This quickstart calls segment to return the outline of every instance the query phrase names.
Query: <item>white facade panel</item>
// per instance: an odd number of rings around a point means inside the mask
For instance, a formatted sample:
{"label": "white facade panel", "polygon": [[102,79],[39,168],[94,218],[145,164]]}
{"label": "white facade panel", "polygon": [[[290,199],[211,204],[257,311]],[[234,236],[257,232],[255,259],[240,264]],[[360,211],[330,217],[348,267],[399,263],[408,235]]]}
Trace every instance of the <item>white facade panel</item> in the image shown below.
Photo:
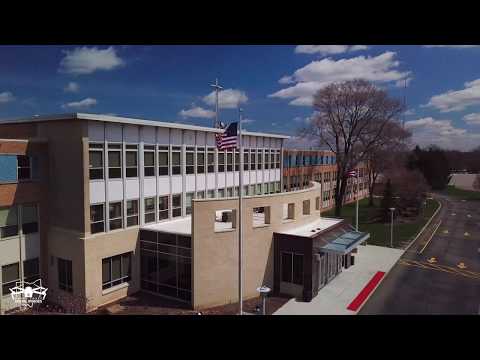
{"label": "white facade panel", "polygon": [[206,179],[205,175],[197,175],[196,184],[196,189],[198,190],[202,190],[206,189]]}
{"label": "white facade panel", "polygon": [[108,194],[107,201],[109,202],[114,201],[123,200],[123,181],[121,180],[109,180],[108,187]]}
{"label": "white facade panel", "polygon": [[105,134],[107,141],[114,142],[122,142],[122,127],[120,124],[112,123],[105,123],[105,130],[106,134]]}
{"label": "white facade panel", "polygon": [[226,178],[227,183],[226,186],[229,187],[234,186],[234,177],[232,172],[227,172],[227,180]]}
{"label": "white facade panel", "polygon": [[265,170],[263,173],[263,180],[264,182],[268,182],[272,181],[270,179],[270,170]]}
{"label": "white facade panel", "polygon": [[182,176],[180,176],[174,175],[176,176],[172,176],[172,182],[171,180],[172,188],[172,193],[178,193],[182,192]]}
{"label": "white facade panel", "polygon": [[170,143],[169,134],[169,129],[167,128],[158,128],[157,131],[157,142],[158,144],[167,145]]}
{"label": "white facade panel", "polygon": [[256,173],[257,177],[256,175],[257,183],[260,183],[264,181],[263,176],[263,171],[261,170],[257,170]]}
{"label": "white facade panel", "polygon": [[257,147],[260,148],[264,147],[263,137],[256,137],[257,141]]}
{"label": "white facade panel", "polygon": [[276,181],[280,181],[281,179],[281,173],[280,169],[275,169],[275,179]]}
{"label": "white facade panel", "polygon": [[26,234],[22,240],[22,254],[23,260],[38,258],[40,257],[40,235],[39,233],[36,233],[32,234]]}
{"label": "white facade panel", "polygon": [[197,146],[205,146],[206,144],[206,134],[205,132],[197,131],[196,134],[196,142]]}
{"label": "white facade panel", "polygon": [[0,241],[0,265],[6,265],[20,261],[19,260],[19,238],[17,237]]}
{"label": "white facade panel", "polygon": [[276,173],[276,169],[270,169],[269,172],[269,180],[271,181],[275,181],[277,180]]}
{"label": "white facade panel", "polygon": [[98,141],[103,142],[105,137],[105,131],[104,124],[103,122],[93,121],[89,121],[88,124],[88,133],[89,141]]}
{"label": "white facade panel", "polygon": [[139,143],[139,127],[134,125],[125,125],[124,128],[124,138],[125,142],[130,143]]}
{"label": "white facade panel", "polygon": [[155,128],[150,126],[144,126],[141,131],[141,141],[142,139],[144,143],[149,144],[154,144],[156,143],[156,139]]}
{"label": "white facade panel", "polygon": [[255,148],[257,147],[257,143],[256,139],[258,139],[254,136],[251,136],[250,139],[250,148]]}
{"label": "white facade panel", "polygon": [[196,141],[195,137],[195,133],[194,131],[190,131],[186,130],[185,132],[184,130],[184,143],[187,145],[195,145],[195,141]]}
{"label": "white facade panel", "polygon": [[[158,178],[158,191],[159,195],[166,195],[171,193],[170,188],[170,178],[166,176],[163,176]],[[181,179],[180,177],[180,181],[181,183]]]}
{"label": "white facade panel", "polygon": [[144,196],[156,196],[156,179],[154,178],[144,178],[144,184],[143,188]]}
{"label": "white facade panel", "polygon": [[250,178],[248,170],[247,172],[244,172],[243,175],[243,181],[244,185],[246,185],[250,184]]}
{"label": "white facade panel", "polygon": [[215,174],[211,173],[210,173],[208,174],[207,175],[207,188],[210,189],[215,189]]}
{"label": "white facade panel", "polygon": [[182,131],[177,129],[171,129],[171,141],[172,145],[182,145]]}
{"label": "white facade panel", "polygon": [[219,190],[220,188],[224,188],[225,186],[225,174],[223,173],[219,173],[218,176],[218,186]]}
{"label": "white facade panel", "polygon": [[257,178],[256,171],[251,171],[249,172],[250,174],[250,183],[253,184],[257,183]]}
{"label": "white facade panel", "polygon": [[90,181],[90,203],[92,204],[105,202],[105,182],[103,181]]}
{"label": "white facade panel", "polygon": [[209,146],[213,146],[217,145],[215,143],[215,134],[213,133],[208,133],[206,134],[207,140],[207,145]]}
{"label": "white facade panel", "polygon": [[186,191],[188,192],[195,191],[195,175],[186,175]]}
{"label": "white facade panel", "polygon": [[139,185],[139,179],[126,179],[126,193],[125,198],[128,199],[135,199],[139,198],[139,192],[140,194]]}
{"label": "white facade panel", "polygon": [[263,138],[264,140],[264,147],[269,148],[273,147],[271,145],[271,140],[273,139],[269,138]]}

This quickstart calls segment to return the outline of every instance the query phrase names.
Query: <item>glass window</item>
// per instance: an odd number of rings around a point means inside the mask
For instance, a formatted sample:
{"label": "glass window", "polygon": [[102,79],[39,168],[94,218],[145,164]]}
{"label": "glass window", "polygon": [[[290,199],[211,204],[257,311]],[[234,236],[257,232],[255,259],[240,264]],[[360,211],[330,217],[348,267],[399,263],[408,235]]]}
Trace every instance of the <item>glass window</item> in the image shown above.
{"label": "glass window", "polygon": [[231,188],[227,188],[227,197],[231,197],[235,196],[233,194],[233,188],[229,187]]}
{"label": "glass window", "polygon": [[205,149],[203,148],[197,148],[197,174],[201,174],[205,173]]}
{"label": "glass window", "polygon": [[31,178],[31,161],[30,157],[21,155],[17,155],[17,172],[18,180],[30,180]]}
{"label": "glass window", "polygon": [[249,187],[248,185],[244,185],[243,188],[243,194],[244,196],[248,196],[249,194]]}
{"label": "glass window", "polygon": [[24,204],[26,205],[22,205],[22,230],[23,234],[27,234],[34,233],[38,232],[38,222],[37,205],[35,204]]}
{"label": "glass window", "polygon": [[4,238],[18,235],[18,217],[17,206],[5,208],[0,208],[0,238]]}
{"label": "glass window", "polygon": [[255,185],[251,184],[250,186],[249,184],[249,194],[250,196],[254,196],[255,194]]}
{"label": "glass window", "polygon": [[264,226],[262,225],[270,224],[270,207],[255,207],[257,208],[253,208],[253,213],[252,211],[253,216],[252,220],[253,224],[253,227]]}
{"label": "glass window", "polygon": [[118,229],[123,227],[122,202],[115,202],[109,204],[109,220],[110,230]]}
{"label": "glass window", "polygon": [[105,230],[105,222],[104,205],[102,204],[95,204],[90,206],[90,217],[91,233],[93,234],[106,231]]}
{"label": "glass window", "polygon": [[198,191],[196,194],[196,199],[204,199],[205,197],[205,191]]}
{"label": "glass window", "polygon": [[257,189],[256,193],[257,191],[257,195],[262,195],[262,184],[256,184]]}
{"label": "glass window", "polygon": [[11,264],[2,266],[2,293],[5,297],[5,295],[9,295],[11,293],[9,289],[14,287],[16,286],[16,282],[20,280],[19,271],[19,263],[13,263],[15,264]]}
{"label": "glass window", "polygon": [[172,147],[172,174],[175,175],[180,175],[181,173],[181,148],[179,147]]}
{"label": "glass window", "polygon": [[265,156],[264,163],[265,169],[269,169],[270,167],[270,150],[266,149],[265,152]]}
{"label": "glass window", "polygon": [[138,177],[138,146],[136,145],[126,145],[126,177]]}
{"label": "glass window", "polygon": [[208,190],[207,193],[207,197],[210,198],[215,198],[215,190]]}
{"label": "glass window", "polygon": [[315,206],[316,210],[320,210],[320,197],[316,197],[316,204]]}
{"label": "glass window", "polygon": [[138,225],[139,221],[138,217],[139,213],[138,208],[138,200],[127,200],[127,227]]}
{"label": "glass window", "polygon": [[240,160],[239,151],[240,150],[235,150],[235,156],[234,160],[235,162],[234,169],[235,171],[239,171]]}
{"label": "glass window", "polygon": [[255,149],[251,149],[250,152],[250,170],[255,170],[256,168],[256,156]]}
{"label": "glass window", "polygon": [[155,151],[145,145],[144,148],[144,176],[146,177],[150,177],[155,176]]}
{"label": "glass window", "polygon": [[293,263],[292,254],[290,253],[282,252],[281,258],[282,276],[282,281],[285,282],[291,283],[292,281],[292,271]]}
{"label": "glass window", "polygon": [[[145,198],[144,201],[144,222],[147,223],[155,222],[156,218],[155,209],[155,200],[154,196],[149,198]],[[167,216],[168,218],[168,214],[167,212]]]}
{"label": "glass window", "polygon": [[298,254],[294,254],[293,259],[293,283],[300,285],[304,284],[303,283],[303,255]]}
{"label": "glass window", "polygon": [[186,206],[185,204],[186,210],[186,215],[188,215],[192,213],[192,201],[195,195],[195,193],[193,192],[190,192],[186,193]]}
{"label": "glass window", "polygon": [[59,258],[58,259],[57,265],[58,269],[58,282],[59,288],[66,291],[71,292],[73,291],[72,266],[72,261]]}
{"label": "glass window", "polygon": [[24,263],[24,281],[27,282],[31,283],[39,279],[40,277],[39,265],[39,261],[38,257],[33,259],[25,260]]}
{"label": "glass window", "polygon": [[129,281],[131,277],[131,252],[103,259],[102,260],[102,289],[106,289]]}
{"label": "glass window", "polygon": [[263,159],[263,150],[259,149],[257,149],[257,170],[261,170],[262,169]]}
{"label": "glass window", "polygon": [[160,197],[159,198],[159,220],[164,220],[169,218],[169,197],[167,196],[162,196]]}
{"label": "glass window", "polygon": [[103,179],[104,177],[103,173],[104,169],[104,163],[103,159],[104,155],[104,144],[89,144],[89,174],[90,180],[99,179]]}
{"label": "glass window", "polygon": [[221,188],[223,189],[218,189],[218,197],[220,198],[224,198],[225,196],[225,189]]}
{"label": "glass window", "polygon": [[168,146],[159,146],[158,157],[159,165],[158,172],[159,176],[162,176],[169,175],[169,150]]}
{"label": "glass window", "polygon": [[176,194],[172,195],[172,217],[177,217],[182,216],[182,194]]}
{"label": "glass window", "polygon": [[122,176],[121,159],[122,155],[121,150],[121,145],[117,144],[109,144],[108,147],[108,174],[109,178],[121,178]]}
{"label": "glass window", "polygon": [[248,149],[244,149],[244,162],[243,167],[244,165],[244,170],[249,170],[249,165],[250,167],[249,162],[250,156],[249,151]]}
{"label": "glass window", "polygon": [[227,172],[229,172],[233,171],[233,154],[232,150],[228,150],[230,151],[227,151]]}
{"label": "glass window", "polygon": [[207,161],[207,169],[208,173],[212,173],[215,172],[215,155],[214,148],[208,148]]}
{"label": "glass window", "polygon": [[188,147],[186,151],[186,174],[193,174],[195,173],[194,168],[194,148]]}

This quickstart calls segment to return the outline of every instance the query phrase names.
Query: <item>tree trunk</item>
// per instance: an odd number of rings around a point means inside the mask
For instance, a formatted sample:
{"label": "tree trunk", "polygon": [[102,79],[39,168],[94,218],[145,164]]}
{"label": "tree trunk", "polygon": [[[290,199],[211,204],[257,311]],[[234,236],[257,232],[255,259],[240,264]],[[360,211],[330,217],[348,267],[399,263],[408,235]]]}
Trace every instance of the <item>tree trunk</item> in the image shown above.
{"label": "tree trunk", "polygon": [[335,196],[335,217],[341,217],[341,212],[343,205],[344,194],[345,194],[347,183],[347,177],[344,178],[343,177],[339,188],[337,184],[337,190]]}

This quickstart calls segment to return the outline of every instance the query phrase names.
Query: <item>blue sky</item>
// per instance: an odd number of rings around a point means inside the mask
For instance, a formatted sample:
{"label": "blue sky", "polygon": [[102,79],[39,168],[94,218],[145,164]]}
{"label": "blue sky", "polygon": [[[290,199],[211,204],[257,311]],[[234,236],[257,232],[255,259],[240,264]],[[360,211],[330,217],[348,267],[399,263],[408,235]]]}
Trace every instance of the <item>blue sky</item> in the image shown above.
{"label": "blue sky", "polygon": [[[0,119],[7,118],[69,112],[86,112],[190,123],[211,126],[214,109],[210,85],[218,78],[225,90],[221,96],[221,121],[230,122],[237,118],[237,105],[241,105],[247,119],[246,128],[250,130],[294,134],[297,128],[307,123],[313,112],[311,96],[315,91],[331,82],[363,77],[385,88],[393,96],[402,98],[406,94],[408,110],[405,125],[414,132],[413,142],[424,146],[434,143],[447,148],[467,150],[480,144],[480,46],[434,46],[319,45],[189,46],[0,46]],[[406,93],[403,87],[405,79],[409,82]]]}

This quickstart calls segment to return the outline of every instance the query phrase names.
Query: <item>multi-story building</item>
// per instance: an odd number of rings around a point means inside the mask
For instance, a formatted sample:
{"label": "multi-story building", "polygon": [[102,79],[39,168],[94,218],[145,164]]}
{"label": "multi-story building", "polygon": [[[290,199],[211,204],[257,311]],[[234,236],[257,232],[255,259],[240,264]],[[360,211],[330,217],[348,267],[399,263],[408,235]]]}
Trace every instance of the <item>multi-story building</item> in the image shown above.
{"label": "multi-story building", "polygon": [[[74,114],[0,121],[0,164],[8,164],[8,171],[0,170],[0,261],[3,277],[2,309],[9,309],[9,285],[21,279],[40,277],[48,289],[48,298],[65,306],[73,304],[82,310],[89,311],[141,290],[182,301],[197,309],[236,301],[238,210],[240,160],[238,151],[218,151],[215,145],[215,134],[222,130],[212,128],[101,115]],[[328,220],[320,217],[320,184],[314,183],[302,190],[282,192],[283,142],[286,136],[251,132],[243,132],[244,164],[243,193],[245,197],[243,216],[245,251],[245,298],[256,296],[256,288],[262,284],[270,285],[278,292],[300,294],[308,301],[322,285],[320,280],[329,278],[351,263],[351,252],[369,234],[355,233],[344,242],[341,235],[352,232],[340,219]],[[338,236],[322,239],[332,229]],[[303,229],[314,226],[313,232]]]}

